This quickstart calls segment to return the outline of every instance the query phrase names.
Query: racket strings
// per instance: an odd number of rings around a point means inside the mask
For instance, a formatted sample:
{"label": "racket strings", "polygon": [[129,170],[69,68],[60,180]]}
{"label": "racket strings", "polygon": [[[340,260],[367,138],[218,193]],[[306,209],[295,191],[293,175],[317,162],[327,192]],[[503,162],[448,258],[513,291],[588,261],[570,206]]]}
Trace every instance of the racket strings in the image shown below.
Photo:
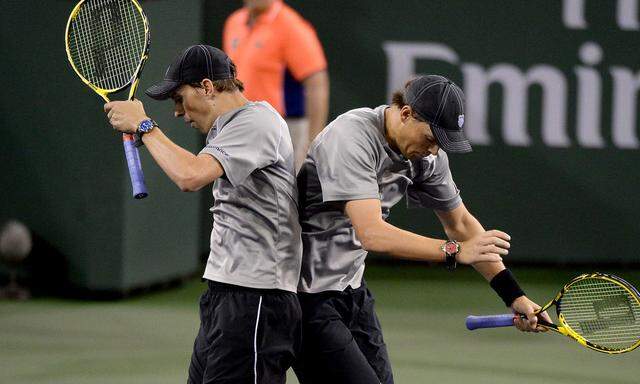
{"label": "racket strings", "polygon": [[[121,2],[111,2],[111,14],[99,13],[101,19],[93,20],[94,25],[102,27],[106,38],[104,44],[96,44],[94,47],[97,57],[102,59],[97,62],[101,67],[96,68],[97,75],[103,75],[105,81],[116,80],[108,85],[124,85],[128,83],[136,68],[141,54],[142,47],[133,45],[131,37],[135,31],[135,25],[133,24],[134,10],[131,3],[124,4]],[[111,71],[107,71],[105,67],[108,63],[112,64]],[[136,49],[126,49],[132,46]],[[101,53],[105,55],[101,58]],[[117,6],[117,9],[112,7]]]}
{"label": "racket strings", "polygon": [[570,286],[562,297],[558,305],[559,311],[564,317],[564,321],[570,328],[593,344],[607,349],[622,350],[634,346],[640,339],[640,304],[637,298],[621,285],[612,281],[601,278],[593,277],[578,281]]}
{"label": "racket strings", "polygon": [[146,30],[143,16],[130,0],[90,0],[85,3],[71,22],[69,30],[69,45],[70,55],[79,72],[88,80],[96,86],[100,88],[109,90],[122,88],[128,84],[135,74],[146,47]]}
{"label": "racket strings", "polygon": [[[130,76],[124,76],[128,73],[133,74],[137,66],[140,55],[134,55],[135,51],[141,52],[142,47],[136,46],[134,50],[127,50],[127,46],[133,46],[132,35],[135,31],[135,25],[132,23],[135,12],[133,5],[129,2],[112,2],[103,3],[111,8],[108,14],[103,11],[99,13],[100,18],[92,20],[94,25],[106,32],[102,35],[106,38],[102,43],[94,45],[95,53],[99,59],[97,62],[101,67],[96,68],[97,74],[102,75],[106,74],[104,80],[116,80],[118,83],[110,83],[114,85],[127,84]],[[109,77],[105,67],[106,62],[113,64],[111,73],[111,77]],[[104,10],[107,8],[98,8],[104,4],[98,4],[97,10]],[[102,52],[104,56],[99,56]]]}

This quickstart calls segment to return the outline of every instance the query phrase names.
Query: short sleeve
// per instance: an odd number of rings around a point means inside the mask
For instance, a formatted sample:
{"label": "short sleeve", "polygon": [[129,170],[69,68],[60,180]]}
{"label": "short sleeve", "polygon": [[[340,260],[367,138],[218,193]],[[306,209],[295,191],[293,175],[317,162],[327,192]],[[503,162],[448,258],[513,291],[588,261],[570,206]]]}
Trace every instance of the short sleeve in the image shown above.
{"label": "short sleeve", "polygon": [[407,189],[408,207],[421,207],[444,211],[448,211],[452,210],[460,205],[462,201],[460,196],[460,192],[454,181],[450,170],[448,158],[445,152],[440,150],[437,156],[433,156],[429,159],[422,159],[421,174],[414,180],[414,184]]}
{"label": "short sleeve", "polygon": [[301,81],[315,73],[326,69],[327,64],[323,49],[314,29],[307,21],[299,17],[295,21],[291,26],[284,44],[284,56],[287,67],[291,72],[297,81]]}
{"label": "short sleeve", "polygon": [[259,169],[269,166],[277,161],[277,150],[283,131],[282,124],[274,111],[264,111],[246,110],[238,113],[232,120],[225,124],[217,135],[208,135],[206,146],[199,152],[208,154],[216,158],[222,165],[225,175],[235,187],[241,185],[251,173]]}
{"label": "short sleeve", "polygon": [[366,199],[380,199],[380,195],[377,180],[375,147],[359,128],[342,124],[337,124],[322,132],[311,151],[310,156],[314,160],[319,180],[321,185],[323,202],[334,201],[344,201]]}

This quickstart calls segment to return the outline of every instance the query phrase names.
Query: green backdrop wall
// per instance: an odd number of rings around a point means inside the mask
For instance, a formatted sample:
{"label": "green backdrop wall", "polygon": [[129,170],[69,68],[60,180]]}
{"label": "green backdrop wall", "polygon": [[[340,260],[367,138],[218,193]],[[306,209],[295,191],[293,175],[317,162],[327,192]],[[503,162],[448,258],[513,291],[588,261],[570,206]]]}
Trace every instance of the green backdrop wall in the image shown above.
{"label": "green backdrop wall", "polygon": [[[354,107],[380,105],[407,79],[417,73],[439,73],[453,78],[467,93],[466,128],[475,148],[472,154],[451,156],[452,169],[466,205],[487,228],[501,228],[513,235],[512,261],[576,263],[638,262],[635,240],[639,232],[638,124],[639,54],[635,48],[640,40],[637,2],[608,0],[472,1],[457,0],[437,1],[312,1],[290,0],[290,4],[313,23],[326,50],[331,80],[331,118]],[[212,203],[209,188],[197,194],[180,193],[143,149],[141,155],[151,197],[142,201],[132,201],[120,142],[103,117],[101,100],[77,79],[67,64],[62,39],[67,16],[75,1],[39,1],[4,1],[1,16],[4,91],[0,97],[0,219],[14,217],[25,221],[34,232],[67,258],[71,283],[89,289],[122,291],[194,273],[201,268],[198,257],[207,253],[211,219],[207,209]],[[188,45],[203,42],[219,46],[223,21],[242,1],[148,0],[142,2],[152,24],[152,51],[140,85],[141,90],[158,80],[173,57]],[[172,118],[171,103],[153,102],[138,92],[148,111],[174,141],[195,152],[202,146],[202,137]],[[401,204],[392,214],[393,223],[428,235],[443,236],[435,215],[425,210],[407,211]],[[41,22],[17,23],[19,14]]]}
{"label": "green backdrop wall", "polygon": [[[23,221],[39,236],[66,257],[70,282],[75,286],[93,290],[124,291],[189,275],[200,269],[200,194],[183,194],[167,178],[144,149],[140,151],[150,196],[143,200],[132,200],[121,140],[109,126],[104,114],[102,100],[79,80],[67,62],[64,46],[64,31],[68,15],[76,1],[40,1],[4,1],[0,20],[3,50],[2,67],[4,90],[1,96],[0,127],[2,131],[0,142],[0,218],[17,218]],[[150,58],[143,74],[137,96],[145,103],[147,110],[176,142],[194,151],[198,149],[201,139],[193,130],[173,121],[172,104],[155,102],[144,96],[142,90],[162,78],[167,64],[186,46],[200,41],[202,24],[202,1],[151,0],[142,2],[150,21],[152,37]],[[33,22],[16,22],[23,19],[26,14]]]}
{"label": "green backdrop wall", "polygon": [[[635,48],[640,41],[637,1],[564,0],[512,1],[431,0],[287,1],[315,26],[328,57],[331,82],[331,117],[353,108],[387,103],[390,93],[416,73],[436,73],[446,75],[461,85],[467,94],[466,129],[475,146],[472,154],[451,156],[452,171],[466,205],[487,228],[500,228],[512,234],[514,248],[509,258],[516,261],[573,262],[639,262],[634,240],[640,232],[640,200],[638,121],[638,90],[640,86],[640,55]],[[393,222],[421,233],[444,236],[435,215],[423,210],[409,211],[399,206],[390,217]],[[224,19],[241,1],[206,1],[205,8],[205,40],[218,45]]]}

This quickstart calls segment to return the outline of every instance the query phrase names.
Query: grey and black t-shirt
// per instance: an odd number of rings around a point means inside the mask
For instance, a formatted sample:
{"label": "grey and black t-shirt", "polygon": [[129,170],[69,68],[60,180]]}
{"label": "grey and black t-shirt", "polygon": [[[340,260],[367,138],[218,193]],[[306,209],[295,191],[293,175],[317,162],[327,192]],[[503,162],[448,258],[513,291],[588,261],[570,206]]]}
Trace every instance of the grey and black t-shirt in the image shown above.
{"label": "grey and black t-shirt", "polygon": [[299,277],[302,251],[297,206],[297,193],[292,142],[286,124],[277,112],[266,102],[252,102],[238,109],[228,112],[217,119],[207,137],[206,147],[201,151],[216,158],[224,168],[224,175],[213,183],[213,226],[210,243],[211,250],[204,275],[205,279],[247,287],[269,289],[279,289],[296,292]]}
{"label": "grey and black t-shirt", "polygon": [[350,286],[355,289],[361,285],[367,252],[362,248],[344,208],[346,201],[364,199],[381,199],[383,219],[387,219],[390,209],[406,195],[409,207],[422,207],[445,211],[452,210],[461,204],[460,194],[452,178],[446,153],[440,150],[436,156],[431,155],[411,162],[391,149],[385,138],[384,113],[388,106],[384,105],[374,109],[366,108],[355,109],[341,115],[327,126],[313,142],[298,177],[300,214],[302,227],[303,257],[299,291],[313,293],[332,290],[341,291]]}

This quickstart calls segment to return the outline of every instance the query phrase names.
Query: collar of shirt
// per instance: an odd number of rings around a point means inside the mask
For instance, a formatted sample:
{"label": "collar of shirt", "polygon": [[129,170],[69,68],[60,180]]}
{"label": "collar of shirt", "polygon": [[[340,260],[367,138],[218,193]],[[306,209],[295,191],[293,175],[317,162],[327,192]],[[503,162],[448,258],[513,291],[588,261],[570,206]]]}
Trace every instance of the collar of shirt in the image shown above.
{"label": "collar of shirt", "polygon": [[239,112],[258,103],[256,102],[247,102],[247,103],[235,109],[229,111],[221,115],[214,121],[209,133],[209,135],[215,135],[219,134],[226,124],[230,122]]}

